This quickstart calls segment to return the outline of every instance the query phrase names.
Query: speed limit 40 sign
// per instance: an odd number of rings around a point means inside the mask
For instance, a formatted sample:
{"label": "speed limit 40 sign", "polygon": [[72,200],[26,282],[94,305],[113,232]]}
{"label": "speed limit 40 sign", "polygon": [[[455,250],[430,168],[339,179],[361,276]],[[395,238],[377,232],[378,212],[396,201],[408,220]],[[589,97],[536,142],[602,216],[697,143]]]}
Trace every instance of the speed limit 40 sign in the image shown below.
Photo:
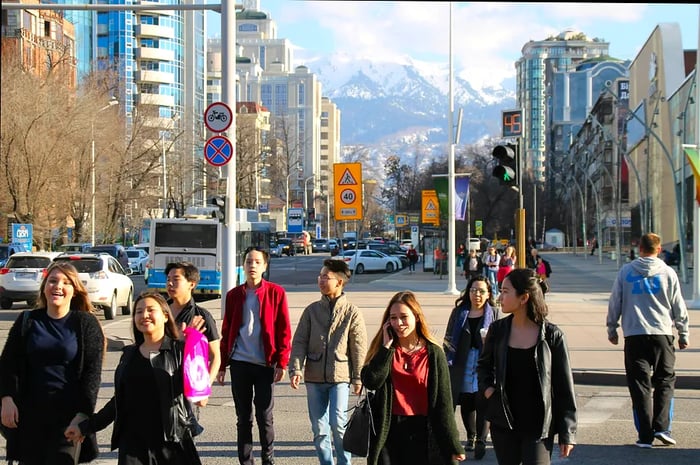
{"label": "speed limit 40 sign", "polygon": [[363,214],[362,209],[362,168],[360,163],[336,163],[334,166],[334,182],[335,188],[334,201],[335,218],[338,220],[357,220],[362,219]]}

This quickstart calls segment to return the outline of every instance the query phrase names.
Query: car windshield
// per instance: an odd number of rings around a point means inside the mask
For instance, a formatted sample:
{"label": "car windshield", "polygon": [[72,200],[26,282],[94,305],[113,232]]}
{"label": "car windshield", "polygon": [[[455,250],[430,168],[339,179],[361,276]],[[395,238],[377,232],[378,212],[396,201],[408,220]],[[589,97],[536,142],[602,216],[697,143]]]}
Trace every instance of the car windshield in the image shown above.
{"label": "car windshield", "polygon": [[129,258],[139,258],[140,256],[140,255],[139,251],[133,250],[128,250],[126,251]]}
{"label": "car windshield", "polygon": [[63,259],[55,261],[64,261],[69,263],[74,266],[79,273],[92,273],[100,271],[102,268],[101,261],[93,259],[72,259]]}
{"label": "car windshield", "polygon": [[6,264],[6,268],[44,268],[48,267],[51,261],[48,257],[11,257]]}

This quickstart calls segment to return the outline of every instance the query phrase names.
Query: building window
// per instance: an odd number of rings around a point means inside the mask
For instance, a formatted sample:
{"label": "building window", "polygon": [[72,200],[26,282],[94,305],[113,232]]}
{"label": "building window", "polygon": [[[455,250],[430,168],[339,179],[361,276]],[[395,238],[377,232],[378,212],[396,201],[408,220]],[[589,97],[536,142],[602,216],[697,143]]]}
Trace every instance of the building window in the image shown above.
{"label": "building window", "polygon": [[238,30],[240,32],[257,32],[258,28],[256,24],[250,23],[244,23],[239,25]]}
{"label": "building window", "polygon": [[328,132],[321,132],[321,140],[327,140],[328,138]]}
{"label": "building window", "polygon": [[327,127],[329,126],[329,122],[328,119],[321,119],[321,127]]}

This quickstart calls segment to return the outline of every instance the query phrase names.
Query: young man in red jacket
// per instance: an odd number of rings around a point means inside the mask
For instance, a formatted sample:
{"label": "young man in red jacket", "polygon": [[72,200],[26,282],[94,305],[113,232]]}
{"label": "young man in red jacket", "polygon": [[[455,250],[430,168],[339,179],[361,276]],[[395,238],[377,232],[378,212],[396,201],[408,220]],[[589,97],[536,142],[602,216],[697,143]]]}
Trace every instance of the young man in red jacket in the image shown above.
{"label": "young man in red jacket", "polygon": [[226,364],[230,367],[232,392],[237,416],[238,461],[243,465],[252,465],[254,461],[252,451],[253,403],[260,436],[262,465],[274,465],[274,447],[273,408],[274,384],[281,380],[288,365],[291,348],[291,328],[286,294],[284,288],[261,278],[269,263],[269,255],[266,251],[255,248],[246,250],[244,266],[247,282],[229,291],[226,296],[221,343],[222,365],[217,378],[218,382],[224,385]]}

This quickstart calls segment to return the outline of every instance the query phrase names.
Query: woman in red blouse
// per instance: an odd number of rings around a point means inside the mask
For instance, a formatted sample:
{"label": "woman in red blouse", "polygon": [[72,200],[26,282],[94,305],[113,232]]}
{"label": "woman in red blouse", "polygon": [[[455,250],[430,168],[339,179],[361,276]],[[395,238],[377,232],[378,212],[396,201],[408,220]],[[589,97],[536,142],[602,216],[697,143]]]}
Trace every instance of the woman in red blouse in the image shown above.
{"label": "woman in red blouse", "polygon": [[371,343],[361,377],[366,388],[375,391],[372,403],[375,433],[371,438],[367,465],[385,464],[398,465],[420,464],[433,465],[446,465],[465,459],[465,452],[460,442],[452,405],[449,374],[445,355],[439,342],[431,334],[423,312],[413,293],[408,290],[394,294],[385,311],[380,328]]}

